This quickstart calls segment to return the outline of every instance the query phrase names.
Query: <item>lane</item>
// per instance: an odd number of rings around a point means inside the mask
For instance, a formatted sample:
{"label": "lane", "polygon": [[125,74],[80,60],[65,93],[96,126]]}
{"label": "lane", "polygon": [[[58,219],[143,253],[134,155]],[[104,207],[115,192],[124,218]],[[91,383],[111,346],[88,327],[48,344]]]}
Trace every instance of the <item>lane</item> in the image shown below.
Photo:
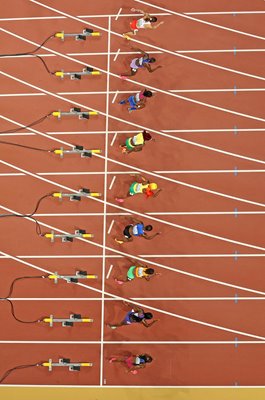
{"label": "lane", "polygon": [[[148,353],[154,358],[154,362],[140,373],[134,377],[134,385],[142,385],[143,379],[146,385],[159,385],[156,376],[161,374],[161,368],[165,372],[163,375],[164,384],[169,385],[176,384],[180,386],[190,385],[192,376],[192,384],[200,386],[203,385],[210,386],[209,385],[221,386],[228,385],[234,386],[236,381],[240,386],[249,385],[262,385],[263,381],[262,366],[265,348],[263,346],[253,345],[242,346],[237,348],[233,345],[228,346],[218,345],[213,345],[210,349],[204,345],[198,346],[174,346],[175,352],[170,345],[139,345],[122,345],[106,345],[106,351],[109,356],[128,354],[129,351],[135,354]],[[132,377],[125,373],[121,365],[114,363],[106,369],[106,381],[112,385],[119,384],[129,385]]]}

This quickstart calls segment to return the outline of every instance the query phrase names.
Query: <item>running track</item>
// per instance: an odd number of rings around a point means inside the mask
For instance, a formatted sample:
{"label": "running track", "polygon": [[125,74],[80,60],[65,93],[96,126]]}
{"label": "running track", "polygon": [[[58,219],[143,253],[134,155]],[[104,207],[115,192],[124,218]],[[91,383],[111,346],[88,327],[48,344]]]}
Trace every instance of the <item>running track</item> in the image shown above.
{"label": "running track", "polygon": [[[94,319],[93,325],[68,328],[20,324],[13,319],[7,302],[1,302],[1,317],[4,322],[0,337],[1,358],[0,373],[16,365],[63,357],[93,362],[94,366],[77,373],[66,373],[59,369],[50,373],[42,368],[14,372],[4,384],[145,386],[264,386],[264,249],[264,120],[264,4],[262,0],[248,1],[223,1],[213,6],[211,1],[189,1],[177,6],[175,0],[156,1],[157,9],[136,1],[94,2],[47,0],[42,2],[26,0],[11,0],[12,6],[1,11],[1,53],[29,52],[55,31],[80,32],[87,26],[101,32],[101,38],[88,38],[86,42],[50,40],[40,52],[51,70],[79,71],[89,64],[101,71],[102,75],[75,81],[49,76],[39,61],[32,57],[1,59],[1,131],[25,125],[55,110],[69,110],[73,105],[100,112],[88,121],[66,118],[59,121],[51,117],[41,124],[20,133],[0,135],[2,140],[50,149],[78,144],[88,148],[101,148],[103,154],[86,160],[72,154],[61,159],[53,155],[1,144],[1,212],[30,213],[40,197],[52,191],[75,192],[82,186],[103,193],[102,199],[84,199],[78,203],[53,199],[44,200],[36,216],[44,231],[71,232],[80,228],[95,234],[94,240],[76,240],[72,243],[51,242],[37,236],[32,220],[11,218],[1,219],[1,296],[5,296],[12,281],[15,277],[56,271],[62,274],[71,274],[79,268],[98,275],[98,279],[79,284],[53,283],[47,280],[22,281],[16,284],[12,297],[17,316],[29,320],[52,314],[60,317],[75,312]],[[120,34],[128,29],[130,7],[143,7],[154,13],[161,13],[165,24],[156,31],[138,34],[134,43],[125,41]],[[121,320],[126,310],[121,299],[130,299],[152,311],[161,321],[150,329],[133,325],[111,332],[105,323]],[[133,172],[138,172],[156,181],[163,190],[157,199],[132,198],[121,207],[113,199],[126,191]],[[112,278],[118,273],[124,273],[129,264],[126,255],[143,260],[163,274],[149,283],[137,282],[127,286],[117,286]],[[131,214],[152,225],[163,234],[152,241],[135,240],[130,244],[118,246],[114,241]],[[127,69],[133,54],[132,45],[153,52],[162,69],[150,75],[141,70],[133,80],[121,81],[118,76]],[[107,360],[112,354],[128,352],[149,352],[156,360],[138,375],[125,374],[122,366],[110,365]],[[128,133],[137,132],[143,127],[154,133],[155,142],[148,143],[143,153],[123,156],[118,147]],[[147,87],[156,92],[144,111],[129,114],[117,103],[122,97]]]}

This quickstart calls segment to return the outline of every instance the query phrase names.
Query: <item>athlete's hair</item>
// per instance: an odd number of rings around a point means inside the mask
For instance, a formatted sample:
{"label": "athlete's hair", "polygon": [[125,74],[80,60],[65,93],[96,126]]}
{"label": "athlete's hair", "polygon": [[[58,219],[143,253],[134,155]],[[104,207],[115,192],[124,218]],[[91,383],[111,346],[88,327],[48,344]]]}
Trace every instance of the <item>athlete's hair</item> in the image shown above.
{"label": "athlete's hair", "polygon": [[144,130],[143,133],[143,137],[145,141],[148,141],[152,139],[152,137],[149,133]]}
{"label": "athlete's hair", "polygon": [[150,22],[156,22],[157,21],[157,17],[151,17],[150,20]]}
{"label": "athlete's hair", "polygon": [[149,312],[145,313],[144,314],[144,318],[147,319],[152,319],[153,318],[153,314]]}
{"label": "athlete's hair", "polygon": [[153,359],[152,358],[150,355],[146,354],[139,355],[139,357],[143,359],[144,359],[146,363],[151,363]]}
{"label": "athlete's hair", "polygon": [[146,226],[145,226],[144,230],[148,231],[152,231],[153,228],[152,225],[148,225]]}
{"label": "athlete's hair", "polygon": [[147,268],[145,271],[145,273],[149,275],[153,275],[154,273],[154,269],[152,268]]}
{"label": "athlete's hair", "polygon": [[151,91],[145,89],[143,93],[144,96],[147,97],[152,97],[152,95],[153,95]]}
{"label": "athlete's hair", "polygon": [[152,57],[152,58],[149,59],[149,63],[153,63],[156,62],[156,59]]}

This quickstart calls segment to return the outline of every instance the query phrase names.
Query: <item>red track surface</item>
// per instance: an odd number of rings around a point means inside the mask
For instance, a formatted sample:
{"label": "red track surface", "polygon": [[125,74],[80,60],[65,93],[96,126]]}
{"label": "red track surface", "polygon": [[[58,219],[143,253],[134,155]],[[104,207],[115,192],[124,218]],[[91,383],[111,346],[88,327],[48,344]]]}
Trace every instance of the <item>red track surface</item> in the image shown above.
{"label": "red track surface", "polygon": [[[129,114],[117,102],[127,94],[118,94],[116,101],[111,103],[116,91],[139,91],[143,86],[103,73],[98,77],[87,77],[79,81],[61,80],[47,74],[39,61],[33,58],[2,58],[1,88],[3,94],[39,93],[39,96],[0,96],[2,116],[13,121],[1,120],[1,131],[18,127],[11,121],[26,125],[56,109],[66,110],[78,104],[105,114],[86,120],[50,118],[35,127],[37,134],[0,135],[2,140],[50,149],[62,146],[56,139],[90,148],[101,148],[108,158],[81,159],[76,154],[60,159],[53,155],[1,145],[1,164],[2,212],[30,213],[40,196],[53,191],[70,191],[85,187],[102,193],[107,205],[89,198],[78,203],[48,199],[42,202],[38,213],[50,215],[36,217],[40,223],[47,224],[41,229],[71,232],[79,228],[96,234],[92,242],[76,240],[72,243],[51,242],[36,235],[34,222],[24,219],[1,219],[1,241],[2,247],[0,293],[5,296],[12,280],[19,276],[41,274],[46,271],[70,274],[79,268],[98,275],[98,280],[85,282],[86,287],[59,282],[58,286],[47,280],[29,280],[16,283],[13,295],[16,314],[19,318],[28,320],[51,314],[60,317],[76,312],[95,319],[88,327],[81,324],[68,328],[20,324],[13,319],[8,302],[1,302],[2,327],[0,337],[1,360],[0,373],[13,366],[62,357],[93,362],[94,366],[77,373],[67,373],[60,369],[49,372],[43,368],[15,372],[4,382],[9,384],[138,385],[184,386],[203,385],[264,385],[264,255],[264,214],[240,214],[240,212],[264,211],[264,173],[256,171],[264,168],[264,132],[254,130],[264,128],[264,91],[222,92],[177,93],[169,90],[208,89],[243,89],[264,88],[264,68],[258,52],[226,53],[216,52],[184,54],[196,59],[256,76],[252,77],[205,65],[164,52],[155,56],[163,68],[152,75],[139,71],[133,81],[164,91],[149,99],[145,110]],[[114,17],[82,18],[87,24],[70,18],[57,19],[1,21],[2,28],[38,44],[55,31],[78,32],[92,23],[106,29],[110,20],[111,31],[121,33],[127,30],[130,17],[114,18],[121,6],[126,14],[138,2],[117,0],[96,2],[47,0],[42,3],[75,16],[106,14]],[[185,50],[264,49],[264,41],[172,15],[159,17],[167,22],[157,31],[137,34],[136,39],[171,52]],[[51,40],[45,46],[74,60],[56,56],[44,58],[50,69],[78,70],[83,68],[75,60],[108,71],[117,75],[126,70],[132,55],[122,54],[114,61],[115,52],[131,52],[131,42],[125,42],[123,38],[103,31],[101,38],[90,38],[85,42]],[[101,323],[115,322],[123,318],[126,307],[114,297],[132,298],[147,307],[156,307],[155,316],[161,321],[148,330],[141,326],[132,326],[113,331]],[[125,173],[139,168],[164,190],[157,199],[129,198],[123,207],[116,207],[114,197],[125,192],[132,177]],[[112,276],[125,272],[130,263],[120,255],[120,251],[146,259],[162,275],[150,282],[135,282],[126,286],[116,286]],[[150,242],[139,239],[122,246],[115,245],[114,238],[129,220],[127,215],[106,215],[110,213],[131,212],[163,234]],[[261,14],[200,15],[196,18],[259,36],[263,34]],[[179,12],[250,10],[249,1],[223,1],[213,5],[211,1],[187,1],[177,5],[173,0],[160,0],[157,5]],[[143,152],[124,156],[118,146],[128,135],[119,133],[112,147],[114,132],[138,131],[142,126],[158,132],[153,134],[157,142],[148,143]],[[125,374],[121,365],[110,365],[107,360],[113,354],[149,352],[156,361],[137,375]],[[61,15],[26,0],[11,0],[12,6],[3,10],[1,18],[51,17]],[[35,46],[1,31],[0,53],[30,52]],[[166,212],[233,212],[228,215],[160,214]],[[232,111],[226,112],[182,99],[178,95]],[[264,10],[264,2],[252,0],[251,10]],[[236,345],[235,338],[239,341],[260,341],[260,343]],[[236,300],[235,295],[239,297],[260,297],[260,300]],[[71,55],[88,52],[106,53],[102,55]],[[253,172],[233,174],[234,168]],[[110,278],[106,278],[110,265],[115,265]],[[134,43],[147,51],[155,50],[139,43]],[[72,92],[105,92],[96,94],[76,94]],[[237,288],[212,282],[208,279],[227,283]],[[115,174],[116,178],[112,191],[108,189]],[[94,212],[99,215],[69,215]],[[108,230],[113,218],[115,222],[110,234]],[[231,343],[207,343],[214,341],[231,341]],[[49,132],[50,139],[39,134]],[[47,54],[49,50],[41,50],[38,54]],[[231,131],[208,132],[212,129]],[[240,117],[233,112],[247,114]],[[151,178],[155,170],[159,176]],[[205,322],[217,327],[204,326]]]}

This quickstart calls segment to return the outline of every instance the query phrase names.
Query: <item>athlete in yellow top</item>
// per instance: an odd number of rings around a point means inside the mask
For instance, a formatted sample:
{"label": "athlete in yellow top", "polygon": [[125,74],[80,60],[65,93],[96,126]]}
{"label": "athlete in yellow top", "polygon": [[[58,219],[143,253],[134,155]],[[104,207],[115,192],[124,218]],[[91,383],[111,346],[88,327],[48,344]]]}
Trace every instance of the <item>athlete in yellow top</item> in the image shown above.
{"label": "athlete in yellow top", "polygon": [[138,179],[138,181],[135,181],[130,185],[129,190],[126,196],[124,197],[116,197],[115,200],[120,203],[123,203],[126,198],[133,196],[137,194],[145,194],[146,198],[152,197],[156,197],[161,191],[163,189],[158,189],[158,187],[156,183],[152,183],[144,177],[140,175],[137,174],[136,176]]}
{"label": "athlete in yellow top", "polygon": [[127,138],[124,144],[120,145],[121,150],[122,148],[122,153],[128,154],[132,152],[138,152],[142,150],[144,146],[146,141],[152,140],[152,136],[147,132],[144,129],[144,131],[137,134],[132,137]]}

